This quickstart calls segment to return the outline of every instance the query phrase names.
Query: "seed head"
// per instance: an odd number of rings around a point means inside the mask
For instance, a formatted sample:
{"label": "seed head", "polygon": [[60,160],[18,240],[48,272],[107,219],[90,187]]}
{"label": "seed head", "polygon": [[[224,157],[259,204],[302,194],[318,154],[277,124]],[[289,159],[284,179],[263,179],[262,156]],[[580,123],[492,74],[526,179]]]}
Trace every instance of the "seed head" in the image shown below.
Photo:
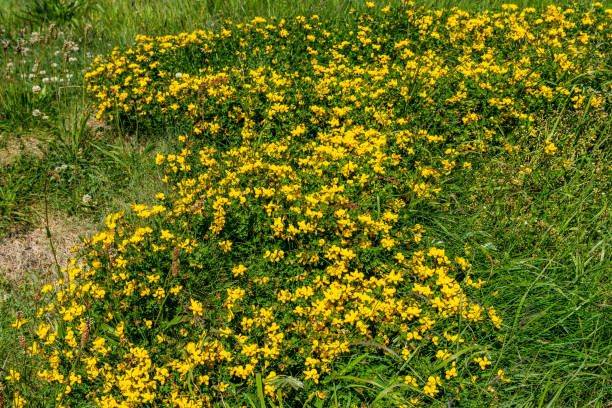
{"label": "seed head", "polygon": [[179,248],[178,246],[174,248],[172,256],[172,261],[171,270],[172,276],[176,278],[178,276],[179,258],[180,250],[180,246]]}
{"label": "seed head", "polygon": [[85,321],[85,326],[83,331],[81,335],[81,349],[83,349],[87,344],[89,339],[91,328],[91,324],[88,320],[86,323]]}

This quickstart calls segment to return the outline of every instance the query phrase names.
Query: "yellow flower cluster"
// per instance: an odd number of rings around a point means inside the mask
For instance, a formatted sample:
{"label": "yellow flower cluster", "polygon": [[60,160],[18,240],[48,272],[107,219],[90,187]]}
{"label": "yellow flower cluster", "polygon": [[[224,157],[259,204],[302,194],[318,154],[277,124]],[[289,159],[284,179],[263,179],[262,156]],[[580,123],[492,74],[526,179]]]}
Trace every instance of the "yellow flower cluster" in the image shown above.
{"label": "yellow flower cluster", "polygon": [[[385,362],[403,386],[392,392],[394,404],[411,406],[454,398],[492,363],[489,350],[476,333],[501,329],[502,320],[493,307],[481,304],[471,295],[486,282],[472,277],[470,260],[431,244],[417,214],[432,204],[450,173],[471,170],[469,157],[499,146],[513,146],[504,138],[513,129],[529,126],[537,113],[562,102],[577,110],[590,101],[600,109],[608,104],[606,89],[578,84],[577,75],[587,81],[607,63],[597,41],[610,37],[612,11],[597,6],[585,11],[551,6],[541,11],[507,6],[497,12],[469,13],[458,9],[432,10],[405,5],[393,8],[368,3],[368,14],[355,14],[347,25],[325,23],[317,16],[292,20],[257,18],[241,25],[228,21],[216,32],[200,31],[156,38],[139,36],[134,47],[97,59],[87,75],[89,91],[97,98],[98,117],[155,127],[161,125],[185,128],[177,154],[157,155],[155,162],[164,168],[171,194],[158,194],[159,206],[133,205],[130,217],[122,213],[107,216],[107,230],[84,242],[85,261],[72,263],[48,295],[52,297],[29,328],[29,320],[19,317],[13,326],[29,332],[30,357],[44,362],[38,373],[44,390],[38,398],[55,398],[58,406],[72,406],[76,398],[109,408],[147,406],[196,407],[244,404],[259,385],[268,399],[279,400],[301,393],[325,399],[325,386],[336,371],[362,369],[348,362],[355,355],[373,355]],[[547,139],[546,153],[553,155],[557,147]],[[282,386],[290,381],[299,391]]]}

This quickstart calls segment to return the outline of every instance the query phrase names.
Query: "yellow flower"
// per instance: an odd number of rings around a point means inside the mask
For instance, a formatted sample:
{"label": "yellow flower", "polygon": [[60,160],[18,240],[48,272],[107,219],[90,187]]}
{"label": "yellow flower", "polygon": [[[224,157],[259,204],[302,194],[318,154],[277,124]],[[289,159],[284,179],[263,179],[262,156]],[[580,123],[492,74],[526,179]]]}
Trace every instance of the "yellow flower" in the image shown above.
{"label": "yellow flower", "polygon": [[234,266],[232,269],[232,270],[234,277],[236,277],[243,276],[245,271],[247,271],[247,268],[243,265],[239,264],[241,265]]}
{"label": "yellow flower", "polygon": [[17,329],[20,329],[28,320],[28,319],[20,317],[18,317],[15,322],[11,324],[11,326]]}
{"label": "yellow flower", "polygon": [[304,373],[306,375],[304,379],[306,381],[310,379],[312,379],[317,385],[319,381],[319,375],[318,371],[314,368],[313,368],[309,370],[305,370]]}
{"label": "yellow flower", "polygon": [[25,406],[26,402],[27,401],[23,398],[21,396],[19,392],[15,392],[13,396],[13,405],[18,408],[21,408]]}
{"label": "yellow flower", "polygon": [[457,371],[456,370],[456,363],[454,360],[450,369],[445,371],[445,377],[448,381],[449,380],[454,377],[457,377],[458,375]]}
{"label": "yellow flower", "polygon": [[411,385],[415,387],[418,387],[418,384],[415,377],[408,375],[404,378],[404,383]]}
{"label": "yellow flower", "polygon": [[492,362],[485,356],[483,357],[477,357],[473,359],[476,363],[478,363],[481,369],[481,370],[485,370],[485,369],[487,366],[492,364]]}
{"label": "yellow flower", "polygon": [[11,382],[17,382],[19,381],[21,377],[20,374],[12,369],[10,369],[9,372],[9,374],[5,379]]}
{"label": "yellow flower", "polygon": [[504,370],[500,369],[501,370],[498,370],[497,374],[500,379],[503,383],[511,382],[511,380],[510,379],[505,377],[505,375]]}
{"label": "yellow flower", "polygon": [[232,242],[231,242],[228,240],[224,241],[219,241],[218,243],[221,250],[226,253],[227,252],[231,251]]}
{"label": "yellow flower", "polygon": [[199,301],[192,299],[190,299],[191,306],[190,304],[189,309],[190,310],[191,310],[193,314],[193,315],[197,315],[202,316],[203,314],[203,305]]}
{"label": "yellow flower", "polygon": [[549,155],[554,155],[558,149],[557,148],[553,143],[547,140],[546,139],[545,153]]}
{"label": "yellow flower", "polygon": [[426,384],[424,387],[424,392],[431,397],[433,397],[441,391],[436,387],[443,385],[442,384],[440,377],[436,376],[429,376]]}

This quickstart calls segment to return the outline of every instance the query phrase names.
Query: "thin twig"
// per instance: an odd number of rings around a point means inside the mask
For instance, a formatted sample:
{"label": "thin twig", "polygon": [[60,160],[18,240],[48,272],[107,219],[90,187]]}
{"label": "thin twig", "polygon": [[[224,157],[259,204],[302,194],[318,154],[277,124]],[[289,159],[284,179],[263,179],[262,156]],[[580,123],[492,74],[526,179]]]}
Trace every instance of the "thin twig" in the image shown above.
{"label": "thin twig", "polygon": [[46,176],[44,182],[44,203],[45,223],[46,235],[50,245],[54,260],[57,272],[58,280],[62,278],[61,268],[60,267],[57,258],[56,250],[53,243],[51,232],[49,226],[48,206],[47,191],[47,185],[50,174],[54,176],[61,182],[59,175],[54,171],[50,171]]}
{"label": "thin twig", "polygon": [[351,346],[355,345],[366,346],[370,346],[382,349],[393,356],[397,358],[401,357],[394,351],[388,347],[384,345],[377,343],[366,341],[355,341],[348,344]]}

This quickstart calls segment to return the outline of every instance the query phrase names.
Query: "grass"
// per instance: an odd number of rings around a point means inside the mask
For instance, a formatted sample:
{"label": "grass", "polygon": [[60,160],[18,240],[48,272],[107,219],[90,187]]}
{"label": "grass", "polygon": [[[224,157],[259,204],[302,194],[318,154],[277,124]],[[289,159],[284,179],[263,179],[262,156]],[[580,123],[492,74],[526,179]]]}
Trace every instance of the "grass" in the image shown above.
{"label": "grass", "polygon": [[[570,171],[559,170],[556,178],[542,179],[528,186],[517,187],[509,166],[520,166],[523,160],[508,160],[506,152],[500,153],[499,158],[483,165],[476,182],[471,188],[456,192],[457,201],[452,202],[449,216],[435,222],[445,225],[450,231],[439,230],[438,235],[457,242],[473,242],[474,250],[481,252],[482,278],[489,282],[484,298],[497,305],[502,305],[506,326],[498,363],[509,368],[510,375],[517,380],[508,390],[507,406],[576,406],[575,395],[581,395],[582,406],[603,406],[611,399],[612,345],[606,340],[612,333],[609,321],[611,287],[609,246],[611,237],[606,192],[610,190],[610,175],[603,164],[610,159],[608,151],[591,149],[597,142],[589,146],[574,146],[571,128],[576,122],[568,117],[565,123],[566,158],[574,153],[577,159]],[[462,235],[456,231],[470,232]]]}
{"label": "grass", "polygon": [[[610,122],[586,115],[575,117],[552,111],[538,126],[542,134],[555,134],[561,151],[528,181],[516,176],[518,168],[539,159],[537,152],[508,153],[501,148],[489,161],[476,163],[470,179],[451,179],[447,185],[452,188],[441,197],[440,211],[426,213],[420,221],[446,248],[458,250],[469,244],[477,257],[474,275],[488,282],[480,291],[484,303],[494,304],[504,319],[501,337],[490,339],[497,344],[495,368],[504,368],[513,382],[501,388],[500,407],[609,407],[612,400],[612,263],[610,255],[611,232],[608,195],[612,188],[610,166]],[[167,34],[213,27],[225,18],[243,20],[258,15],[290,16],[315,13],[340,19],[352,7],[363,7],[360,1],[306,1],[296,4],[288,1],[233,1],[223,2],[187,0],[123,1],[102,0],[55,30],[64,30],[65,36],[34,47],[30,58],[15,57],[5,50],[0,61],[5,65],[13,62],[16,72],[27,77],[7,83],[0,95],[0,150],[35,133],[40,141],[40,156],[22,150],[0,167],[0,237],[16,229],[30,228],[40,222],[44,180],[53,171],[60,178],[50,177],[48,197],[50,208],[101,224],[107,213],[125,209],[133,202],[151,203],[154,194],[162,189],[161,175],[154,163],[155,153],[175,151],[175,135],[126,134],[117,128],[91,126],[81,71],[91,59],[87,54],[103,54],[116,45],[129,45],[136,34]],[[0,272],[0,377],[5,377],[7,367],[21,360],[20,341],[2,330],[14,321],[15,311],[35,311],[41,271],[31,271],[21,282],[7,281]],[[43,33],[49,26],[17,16],[23,2],[7,0],[0,7],[0,35],[15,42],[23,25],[28,37],[35,30]],[[33,65],[47,66],[48,76],[74,75],[74,79],[46,87],[38,94],[31,93],[32,82],[27,78]],[[346,376],[333,386],[339,394],[346,387],[360,387],[374,399],[383,395],[395,379],[381,377],[377,382],[360,383]],[[416,3],[431,7],[457,6],[471,10],[494,9],[507,1],[423,0]],[[73,64],[55,56],[68,38],[78,46]],[[479,407],[488,391],[484,389],[465,405]],[[521,6],[542,7],[550,1],[514,1]],[[363,361],[375,366],[376,355],[364,354]],[[523,145],[528,135],[518,135],[511,143]],[[492,376],[490,386],[499,387],[499,380]],[[32,116],[34,109],[42,110],[42,116]],[[352,406],[351,400],[341,406]]]}

